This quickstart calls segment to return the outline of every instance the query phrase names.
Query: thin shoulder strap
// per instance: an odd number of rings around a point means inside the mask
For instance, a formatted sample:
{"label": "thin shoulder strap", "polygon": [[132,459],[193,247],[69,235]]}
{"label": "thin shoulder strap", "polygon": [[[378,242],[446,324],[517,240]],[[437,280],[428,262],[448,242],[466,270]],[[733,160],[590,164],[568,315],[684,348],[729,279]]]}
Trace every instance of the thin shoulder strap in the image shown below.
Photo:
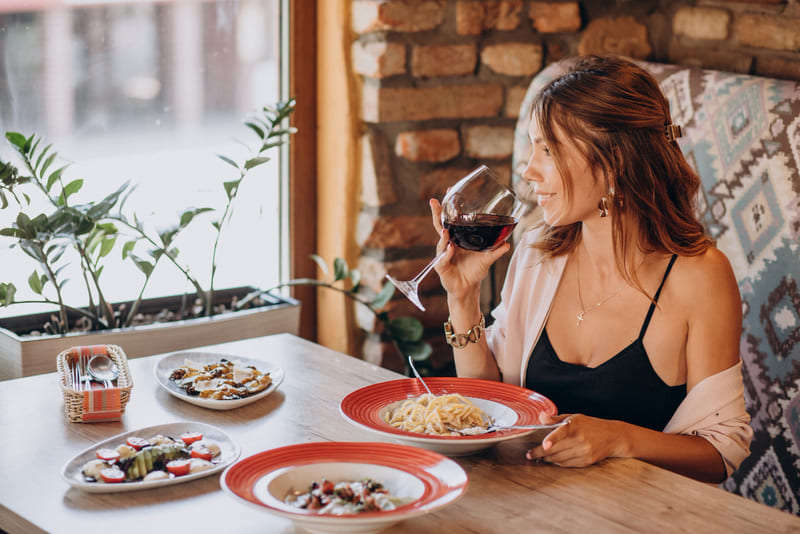
{"label": "thin shoulder strap", "polygon": [[654,297],[654,302],[650,306],[643,325],[640,331],[639,339],[642,339],[648,327],[664,284],[671,270],[671,269],[677,258],[677,254],[673,254],[664,273],[661,283]]}

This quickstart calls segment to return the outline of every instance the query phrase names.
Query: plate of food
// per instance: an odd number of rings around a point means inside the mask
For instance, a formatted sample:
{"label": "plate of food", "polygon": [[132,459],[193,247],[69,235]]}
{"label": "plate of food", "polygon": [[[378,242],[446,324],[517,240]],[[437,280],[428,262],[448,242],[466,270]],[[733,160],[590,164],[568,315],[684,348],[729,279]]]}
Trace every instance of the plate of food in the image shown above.
{"label": "plate of food", "polygon": [[177,422],[153,426],[123,433],[95,444],[76,455],[63,466],[61,474],[63,479],[74,488],[90,493],[109,493],[151,489],[188,482],[220,472],[236,460],[240,454],[240,448],[225,432],[213,426],[198,422]]}
{"label": "plate of food", "polygon": [[380,531],[395,523],[433,511],[453,502],[462,496],[468,484],[467,474],[458,463],[435,452],[399,444],[375,442],[313,442],[287,446],[265,451],[237,461],[225,470],[220,481],[223,490],[248,505],[291,520],[298,526],[317,533],[353,533],[366,534]]}
{"label": "plate of food", "polygon": [[[428,394],[420,380],[409,378],[376,383],[351,392],[340,402],[340,412],[352,424],[396,441],[453,456],[471,454],[505,440],[526,436],[534,440],[541,440],[553,427],[538,424],[540,414],[556,415],[557,411],[553,402],[545,396],[522,387],[495,381],[468,378],[446,377],[429,377],[424,380],[432,392]],[[529,425],[535,428],[494,430],[513,425]]]}
{"label": "plate of food", "polygon": [[283,369],[266,361],[219,353],[195,351],[182,351],[167,355],[158,360],[154,368],[154,374],[159,384],[172,395],[189,403],[215,410],[230,410],[260,400],[275,391],[284,379],[285,373]]}

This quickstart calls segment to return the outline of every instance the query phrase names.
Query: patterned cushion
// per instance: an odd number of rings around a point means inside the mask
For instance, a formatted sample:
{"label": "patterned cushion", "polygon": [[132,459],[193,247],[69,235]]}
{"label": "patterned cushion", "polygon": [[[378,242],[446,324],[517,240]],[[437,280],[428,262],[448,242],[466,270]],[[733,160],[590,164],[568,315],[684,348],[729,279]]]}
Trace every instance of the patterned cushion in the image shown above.
{"label": "patterned cushion", "polygon": [[[726,490],[800,516],[800,286],[800,239],[800,83],[672,65],[641,63],[654,74],[670,101],[674,123],[683,125],[684,137],[678,141],[685,155],[700,175],[703,186],[699,204],[705,225],[732,263],[743,299],[744,315],[741,344],[746,402],[755,434],[750,456],[723,485]],[[527,133],[532,95],[566,68],[558,63],[546,67],[532,82],[522,106],[515,134],[512,181],[518,189],[526,189],[521,177],[530,149]]]}

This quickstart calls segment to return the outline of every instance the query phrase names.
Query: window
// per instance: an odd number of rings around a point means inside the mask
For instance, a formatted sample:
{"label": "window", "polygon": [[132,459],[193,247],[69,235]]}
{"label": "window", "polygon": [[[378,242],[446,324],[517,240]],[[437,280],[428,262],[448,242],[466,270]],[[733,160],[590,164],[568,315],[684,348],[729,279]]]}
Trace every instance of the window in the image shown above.
{"label": "window", "polygon": [[[101,198],[129,179],[137,186],[126,207],[153,226],[176,222],[178,212],[190,207],[223,207],[225,199],[222,183],[237,176],[234,169],[220,160],[216,154],[244,158],[241,142],[256,139],[242,123],[249,113],[280,99],[281,0],[168,0],[131,2],[116,0],[4,0],[0,6],[0,130],[40,135],[66,160],[73,162],[67,176],[84,178],[81,200]],[[287,217],[278,154],[272,151],[272,161],[253,170],[243,182],[233,219],[226,229],[214,285],[216,289],[246,285],[270,288],[282,278],[280,259],[288,255],[279,235]],[[198,219],[177,245],[184,261],[207,286],[210,274],[211,225]],[[135,267],[123,262],[117,251],[102,276],[120,278],[106,283],[109,301],[134,298],[139,288],[128,281],[143,277]],[[145,297],[183,293],[192,289],[177,270],[162,261],[148,286]],[[19,289],[35,265],[16,254],[3,256],[19,259],[19,264],[4,263],[0,281],[13,281]],[[81,285],[72,283],[74,294],[67,292],[69,301],[85,304]],[[0,211],[0,225],[8,227],[15,213]],[[19,306],[0,310],[3,315],[20,314]],[[10,150],[4,146],[0,155],[11,160]]]}

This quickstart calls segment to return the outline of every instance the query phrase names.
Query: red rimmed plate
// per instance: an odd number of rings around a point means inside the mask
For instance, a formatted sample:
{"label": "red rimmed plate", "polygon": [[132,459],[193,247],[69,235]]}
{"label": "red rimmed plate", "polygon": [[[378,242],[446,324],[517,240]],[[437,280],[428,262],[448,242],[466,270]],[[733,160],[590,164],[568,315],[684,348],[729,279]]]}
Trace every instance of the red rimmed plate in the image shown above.
{"label": "red rimmed plate", "polygon": [[[387,411],[397,403],[420,396],[426,392],[419,380],[409,378],[378,383],[363,387],[347,395],[340,403],[340,411],[346,419],[357,426],[395,440],[452,456],[470,454],[486,448],[498,442],[536,433],[536,430],[528,429],[509,430],[472,436],[440,436],[426,435],[405,431],[389,425],[384,418]],[[538,425],[540,413],[554,415],[558,412],[553,402],[543,395],[519,386],[501,382],[478,379],[450,377],[429,377],[424,380],[434,395],[458,393],[470,400],[491,417],[496,425]],[[536,437],[545,437],[539,433]]]}
{"label": "red rimmed plate", "polygon": [[[298,525],[314,532],[366,533],[379,531],[394,523],[426,513],[451,503],[464,494],[468,481],[466,473],[456,462],[435,452],[399,444],[372,442],[315,442],[287,446],[262,452],[240,460],[228,467],[221,477],[221,485],[224,490],[248,504],[292,520]],[[295,508],[283,501],[291,491],[304,491],[313,482],[323,478],[333,481],[371,479],[383,484],[392,496],[403,499],[404,503],[394,510],[342,515],[321,515],[312,511]]]}

